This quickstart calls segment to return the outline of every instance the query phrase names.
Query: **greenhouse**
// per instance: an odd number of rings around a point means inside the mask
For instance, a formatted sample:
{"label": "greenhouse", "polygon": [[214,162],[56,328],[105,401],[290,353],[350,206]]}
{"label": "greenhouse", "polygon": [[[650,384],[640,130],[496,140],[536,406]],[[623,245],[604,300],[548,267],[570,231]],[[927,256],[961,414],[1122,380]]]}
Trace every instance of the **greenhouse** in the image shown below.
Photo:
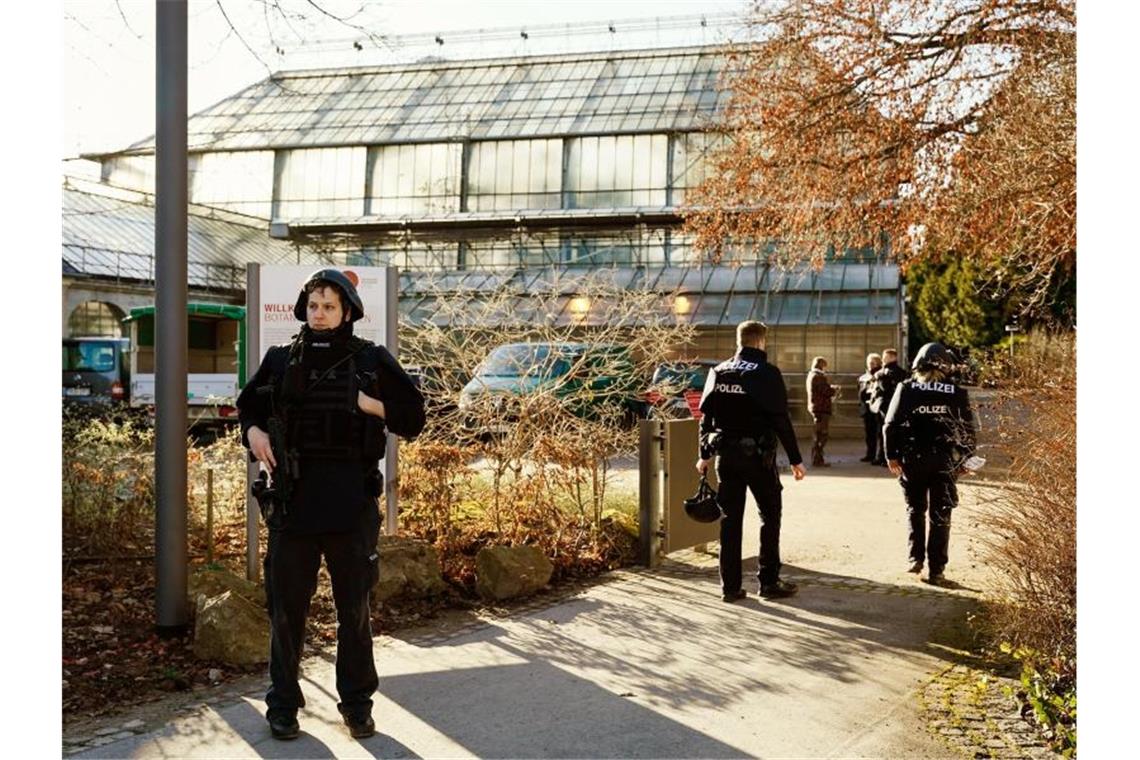
{"label": "greenhouse", "polygon": [[[761,244],[719,266],[700,259],[682,230],[685,197],[709,172],[706,158],[721,138],[714,129],[729,94],[717,87],[729,59],[717,46],[449,61],[433,58],[410,64],[283,72],[267,78],[189,118],[190,202],[254,219],[275,243],[273,259],[347,266],[394,265],[402,272],[400,313],[407,326],[438,318],[432,306],[441,288],[478,293],[509,287],[520,300],[556,292],[563,306],[538,316],[585,327],[601,313],[597,304],[584,307],[574,272],[607,270],[614,280],[659,294],[661,309],[698,327],[697,343],[677,350],[686,356],[713,358],[732,353],[734,325],[745,318],[762,319],[774,328],[769,345],[796,399],[811,356],[826,355],[841,384],[853,384],[867,353],[895,345],[905,350],[904,294],[896,266],[886,263],[888,241],[875,247],[829,252],[823,269],[789,272],[767,265],[776,244]],[[149,138],[115,154],[88,157],[101,162],[103,184],[145,190],[154,187],[154,143]],[[840,416],[853,415],[854,392],[840,401]]]}

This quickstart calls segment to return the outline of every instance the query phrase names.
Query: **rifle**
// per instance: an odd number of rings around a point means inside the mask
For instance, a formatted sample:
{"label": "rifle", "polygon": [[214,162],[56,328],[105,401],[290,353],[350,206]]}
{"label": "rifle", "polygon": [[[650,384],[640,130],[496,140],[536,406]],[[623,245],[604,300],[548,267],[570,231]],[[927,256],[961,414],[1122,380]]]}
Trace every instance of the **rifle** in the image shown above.
{"label": "rifle", "polygon": [[[277,461],[277,466],[272,479],[272,486],[267,488],[280,503],[283,511],[292,494],[293,482],[300,477],[299,456],[296,450],[288,448],[287,435],[287,420],[285,412],[275,397],[273,385],[258,388],[257,393],[270,395],[270,414],[267,425],[271,448]],[[267,474],[263,470],[262,477]]]}
{"label": "rifle", "polygon": [[[280,500],[277,492],[269,482],[269,473],[265,470],[261,470],[256,480],[251,487],[252,496],[257,499],[262,516],[268,526],[273,527],[278,527],[283,523],[286,510],[284,502]],[[277,508],[279,503],[281,507],[279,511]]]}

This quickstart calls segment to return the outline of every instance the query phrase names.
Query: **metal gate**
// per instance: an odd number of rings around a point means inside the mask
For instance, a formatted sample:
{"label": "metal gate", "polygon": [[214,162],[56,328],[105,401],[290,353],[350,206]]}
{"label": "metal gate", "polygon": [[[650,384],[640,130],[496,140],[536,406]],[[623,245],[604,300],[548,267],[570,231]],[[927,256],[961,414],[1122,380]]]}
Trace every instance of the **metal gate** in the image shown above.
{"label": "metal gate", "polygon": [[[700,480],[695,465],[698,458],[698,420],[644,420],[639,422],[640,479],[639,484],[640,541],[639,562],[650,567],[657,565],[663,555],[681,549],[696,547],[719,539],[719,523],[699,523],[688,517],[683,511],[683,501],[696,492]],[[714,489],[718,485],[713,467],[709,465],[708,478]]]}

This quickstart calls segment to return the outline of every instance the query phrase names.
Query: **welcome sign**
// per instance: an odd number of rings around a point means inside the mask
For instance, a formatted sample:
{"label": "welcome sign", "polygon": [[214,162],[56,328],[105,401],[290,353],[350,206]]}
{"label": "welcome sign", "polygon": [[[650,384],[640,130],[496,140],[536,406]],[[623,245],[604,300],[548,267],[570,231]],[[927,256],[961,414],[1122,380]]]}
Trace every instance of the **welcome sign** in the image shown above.
{"label": "welcome sign", "polygon": [[[312,266],[280,265],[259,265],[257,269],[257,304],[250,303],[248,314],[256,314],[256,324],[249,327],[258,331],[258,355],[252,367],[257,367],[269,347],[290,342],[303,325],[294,314],[294,308],[303,284],[317,268]],[[389,277],[395,277],[395,269],[386,267],[329,267],[343,273],[355,285],[364,305],[365,316],[354,324],[354,334],[388,348],[395,356],[396,348],[388,343]]]}

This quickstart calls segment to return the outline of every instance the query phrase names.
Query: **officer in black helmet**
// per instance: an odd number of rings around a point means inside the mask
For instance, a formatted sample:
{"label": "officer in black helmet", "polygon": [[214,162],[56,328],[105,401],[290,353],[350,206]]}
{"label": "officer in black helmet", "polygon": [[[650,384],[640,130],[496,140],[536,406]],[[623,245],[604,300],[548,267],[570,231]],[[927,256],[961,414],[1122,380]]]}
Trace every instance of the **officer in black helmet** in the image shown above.
{"label": "officer in black helmet", "polygon": [[781,565],[779,547],[782,510],[782,488],[776,466],[776,440],[784,446],[796,481],[806,476],[788,409],[786,388],[780,369],[769,363],[765,352],[767,328],[762,322],[746,321],[737,325],[737,354],[713,368],[708,375],[700,404],[701,413],[698,470],[703,476],[714,453],[719,483],[718,502],[725,516],[720,523],[720,572],[723,601],[731,603],[747,596],[742,586],[742,529],[746,488],[752,491],[761,516],[758,574],[762,598],[784,598],[796,593],[796,585],[779,578]]}
{"label": "officer in black helmet", "polygon": [[314,272],[302,286],[293,314],[304,323],[290,344],[270,347],[253,379],[242,389],[237,401],[244,445],[272,477],[271,488],[261,496],[261,507],[270,531],[264,565],[271,626],[270,687],[266,696],[268,724],[275,739],[292,739],[298,735],[297,710],[306,704],[297,680],[306,619],[322,555],[330,575],[338,619],[336,679],[340,713],[354,738],[373,734],[372,696],[379,684],[372,649],[369,593],[378,576],[379,495],[383,489],[379,463],[384,454],[385,430],[409,439],[419,434],[425,422],[423,397],[388,349],[353,335],[353,323],[365,315],[354,283],[344,272],[329,268]]}
{"label": "officer in black helmet", "polygon": [[[964,470],[961,464],[973,454],[976,444],[976,429],[966,389],[952,381],[954,361],[949,351],[939,343],[928,343],[915,355],[913,377],[900,383],[895,390],[884,420],[883,437],[888,467],[901,481],[909,518],[909,573],[922,573],[924,561],[928,563],[927,582],[938,585],[944,582],[944,569],[947,563],[952,510],[959,503],[955,480]],[[926,533],[927,513],[929,517],[929,537]]]}

